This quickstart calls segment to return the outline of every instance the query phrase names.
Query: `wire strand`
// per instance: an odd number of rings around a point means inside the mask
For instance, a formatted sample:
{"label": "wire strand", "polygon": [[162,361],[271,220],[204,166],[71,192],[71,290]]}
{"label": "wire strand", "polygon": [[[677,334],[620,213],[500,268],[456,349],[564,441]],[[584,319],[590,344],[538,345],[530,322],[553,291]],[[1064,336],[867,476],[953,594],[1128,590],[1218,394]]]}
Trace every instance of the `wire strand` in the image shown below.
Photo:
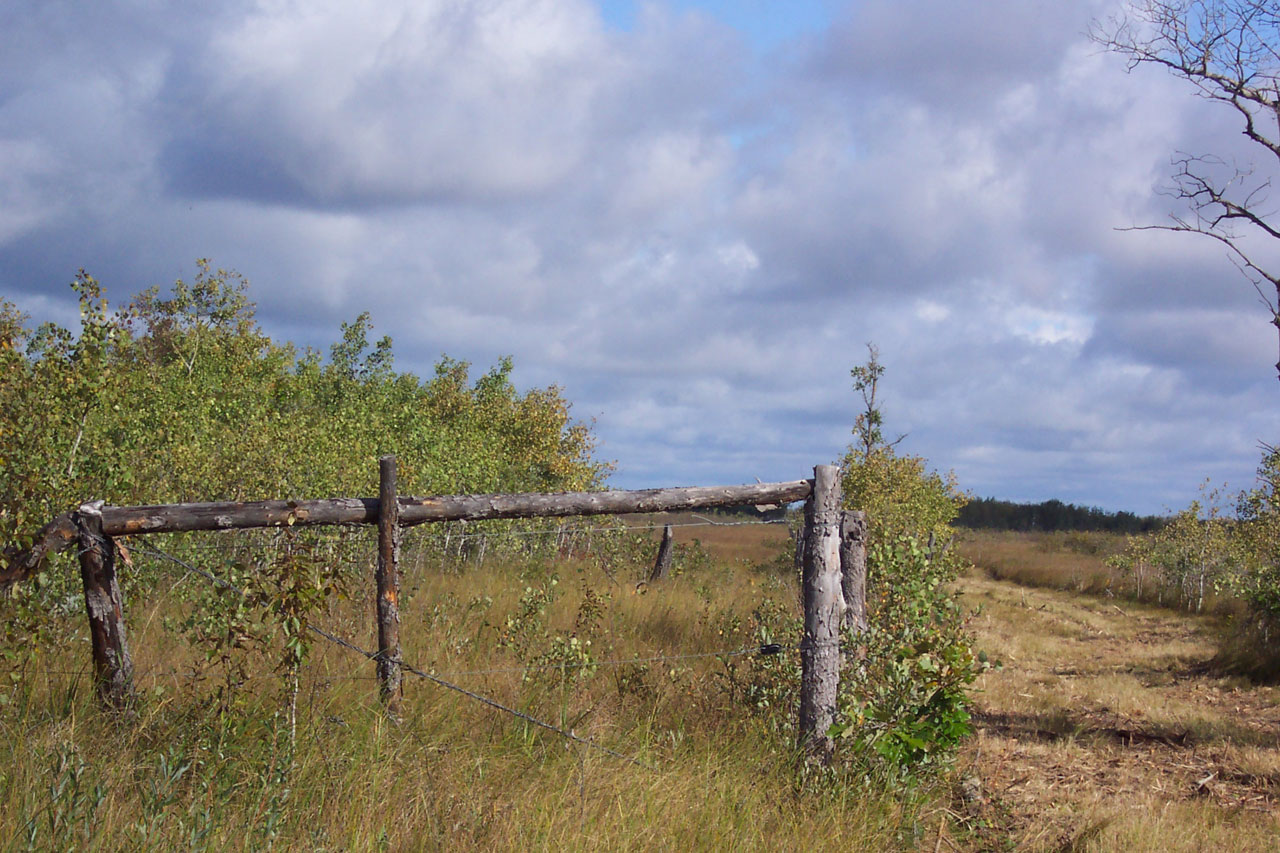
{"label": "wire strand", "polygon": [[[577,735],[571,731],[550,724],[475,692],[423,671],[409,663],[399,662],[401,668],[421,678],[466,696],[474,700],[583,745],[649,770],[657,770],[653,766],[634,758]],[[234,591],[243,596],[248,595],[245,591],[181,559],[152,548],[142,546],[155,556],[168,559],[224,588]],[[376,662],[383,660],[383,655],[366,650],[336,635],[307,622],[308,629],[319,636]]]}

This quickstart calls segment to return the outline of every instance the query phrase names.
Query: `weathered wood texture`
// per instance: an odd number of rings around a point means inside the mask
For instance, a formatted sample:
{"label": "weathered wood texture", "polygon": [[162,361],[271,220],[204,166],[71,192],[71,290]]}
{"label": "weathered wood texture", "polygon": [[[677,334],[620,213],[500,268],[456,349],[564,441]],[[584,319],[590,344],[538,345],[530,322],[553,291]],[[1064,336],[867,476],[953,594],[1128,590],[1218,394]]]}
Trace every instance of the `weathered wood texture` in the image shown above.
{"label": "weathered wood texture", "polygon": [[[398,497],[400,523],[405,526],[429,522],[613,514],[727,506],[771,502],[787,502],[806,498],[812,489],[810,480],[789,483],[548,494],[541,493],[415,497]],[[380,502],[374,498],[338,498],[325,500],[269,501],[242,503],[175,504],[150,507],[107,507],[103,509],[104,529],[110,535],[297,525],[318,525],[340,523],[377,523]]]}
{"label": "weathered wood texture", "polygon": [[846,629],[852,629],[860,633],[866,631],[868,624],[866,597],[866,569],[867,517],[863,511],[845,511],[841,513],[840,532],[840,566],[842,590],[845,608],[842,626]]}
{"label": "weathered wood texture", "polygon": [[406,498],[401,501],[401,520],[406,525],[455,519],[482,520],[486,519],[575,516],[669,511],[673,510],[733,506],[766,502],[788,502],[807,498],[812,488],[810,480],[782,483],[732,486],[671,488],[631,491],[612,491],[545,494],[482,495],[429,498]]}
{"label": "weathered wood texture", "polygon": [[673,559],[673,528],[669,524],[664,526],[663,534],[654,565],[649,578],[650,583],[661,581],[669,575]]}
{"label": "weathered wood texture", "polygon": [[830,759],[833,745],[827,733],[835,718],[841,664],[840,633],[844,609],[840,570],[840,506],[841,492],[839,470],[836,466],[824,465],[815,467],[814,489],[805,506],[805,524],[806,528],[802,588],[804,607],[804,631],[801,647],[802,670],[799,721],[801,743],[810,759],[825,763]]}
{"label": "weathered wood texture", "polygon": [[78,530],[72,519],[72,513],[65,513],[52,520],[37,532],[25,549],[12,544],[3,549],[3,564],[0,568],[0,592],[13,584],[25,580],[39,572],[49,555],[59,552],[78,540]]}
{"label": "weathered wood texture", "polygon": [[394,720],[399,720],[402,691],[402,658],[399,634],[400,618],[398,613],[400,536],[396,457],[388,455],[379,459],[380,488],[378,530],[378,556],[375,575],[377,594],[378,651],[376,668],[380,686],[380,695],[389,716]]}
{"label": "weathered wood texture", "polygon": [[125,710],[132,694],[132,663],[126,636],[121,595],[115,571],[117,549],[112,539],[103,533],[101,501],[82,505],[71,517],[77,531],[80,567],[90,632],[96,691],[102,703],[113,710]]}
{"label": "weathered wood texture", "polygon": [[[807,498],[812,488],[811,480],[734,486],[673,488],[630,491],[621,490],[551,494],[513,494],[418,497],[398,497],[400,524],[406,526],[429,522],[613,514],[790,502]],[[149,506],[104,507],[102,511],[103,530],[107,536],[300,525],[355,523],[377,524],[380,513],[379,498],[338,498],[318,500],[192,503]],[[78,535],[69,513],[50,522],[37,535],[32,548],[6,550],[7,566],[0,571],[0,589],[37,573],[47,556],[68,546]]]}

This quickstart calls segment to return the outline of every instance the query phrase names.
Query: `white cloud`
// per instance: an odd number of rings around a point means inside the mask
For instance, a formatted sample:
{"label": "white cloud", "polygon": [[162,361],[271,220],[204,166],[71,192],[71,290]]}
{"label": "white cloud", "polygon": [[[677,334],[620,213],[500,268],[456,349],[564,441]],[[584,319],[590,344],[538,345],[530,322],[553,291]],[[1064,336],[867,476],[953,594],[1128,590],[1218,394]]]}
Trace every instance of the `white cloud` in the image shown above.
{"label": "white cloud", "polygon": [[1089,316],[1058,311],[1052,311],[1027,307],[1018,307],[1009,312],[1004,318],[1008,329],[1014,334],[1038,344],[1049,345],[1067,343],[1079,346],[1088,340],[1092,331],[1093,321]]}
{"label": "white cloud", "polygon": [[[316,4],[269,3],[209,34],[208,46],[171,78],[168,159],[177,185],[195,193],[283,194],[312,204],[368,202],[536,193],[565,178],[583,162],[594,100],[607,76],[607,43],[595,12],[587,3],[520,0],[355,3],[329,0]],[[258,186],[251,179],[259,169],[273,173],[270,181]],[[220,180],[219,172],[231,172],[233,181]]]}
{"label": "white cloud", "polygon": [[947,306],[935,301],[922,299],[915,302],[915,316],[928,324],[933,325],[943,322],[952,314]]}
{"label": "white cloud", "polygon": [[0,36],[0,293],[45,317],[66,314],[65,280],[85,265],[119,295],[186,274],[196,256],[248,273],[268,329],[323,348],[362,309],[396,339],[400,367],[424,371],[442,351],[483,364],[512,353],[519,382],[558,383],[597,424],[621,485],[795,477],[841,453],[855,412],[849,370],[876,340],[888,369],[884,391],[889,430],[980,493],[1156,509],[1206,476],[1247,481],[1260,437],[1275,440],[1274,337],[1252,292],[1214,245],[1163,233],[1115,228],[1162,220],[1173,207],[1156,193],[1175,149],[1251,155],[1230,119],[1163,73],[1131,75],[1079,35],[1107,4],[861,2],[837,11],[833,27],[760,52],[713,15],[644,3],[630,32],[609,30],[587,0],[243,2],[172,13],[144,4],[48,4]]}

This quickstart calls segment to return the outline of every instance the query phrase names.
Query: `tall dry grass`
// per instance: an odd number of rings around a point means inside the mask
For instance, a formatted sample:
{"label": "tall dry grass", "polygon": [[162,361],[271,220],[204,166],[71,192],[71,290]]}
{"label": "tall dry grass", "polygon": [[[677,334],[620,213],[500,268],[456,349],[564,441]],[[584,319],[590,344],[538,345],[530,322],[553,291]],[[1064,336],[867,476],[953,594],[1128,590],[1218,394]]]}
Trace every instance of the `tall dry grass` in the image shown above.
{"label": "tall dry grass", "polygon": [[[84,639],[30,651],[23,680],[6,688],[0,712],[0,850],[407,850],[458,849],[529,850],[811,849],[910,850],[922,834],[923,792],[905,794],[862,784],[802,785],[787,738],[734,694],[742,658],[683,657],[752,647],[753,613],[761,607],[797,614],[793,578],[745,567],[743,561],[786,546],[781,545],[733,542],[734,559],[704,558],[667,584],[639,585],[648,567],[640,560],[605,571],[588,561],[441,566],[432,559],[410,560],[405,572],[402,633],[406,661],[635,760],[636,764],[573,742],[436,685],[406,676],[403,723],[394,726],[381,713],[371,662],[318,640],[298,679],[296,731],[288,721],[292,681],[273,671],[270,658],[252,660],[248,680],[227,703],[216,703],[201,649],[187,646],[165,621],[184,605],[165,589],[204,580],[174,573],[153,599],[127,602],[139,693],[133,720],[113,720],[94,707]],[[337,603],[317,621],[368,648],[374,634],[367,597]],[[599,668],[524,670],[525,664],[566,659],[553,638],[576,632]],[[504,638],[519,633],[522,605],[530,590],[552,591],[527,648],[518,653]],[[585,628],[581,614],[588,599],[599,613]],[[671,659],[616,665],[608,662],[656,656]],[[67,616],[65,630],[81,633],[78,617]]]}
{"label": "tall dry grass", "polygon": [[1096,532],[1048,533],[992,531],[962,531],[955,542],[959,553],[994,579],[1005,580],[1030,586],[1045,587],[1085,593],[1122,593],[1128,581],[1106,564],[1107,559],[1124,549],[1125,537],[1115,534]]}

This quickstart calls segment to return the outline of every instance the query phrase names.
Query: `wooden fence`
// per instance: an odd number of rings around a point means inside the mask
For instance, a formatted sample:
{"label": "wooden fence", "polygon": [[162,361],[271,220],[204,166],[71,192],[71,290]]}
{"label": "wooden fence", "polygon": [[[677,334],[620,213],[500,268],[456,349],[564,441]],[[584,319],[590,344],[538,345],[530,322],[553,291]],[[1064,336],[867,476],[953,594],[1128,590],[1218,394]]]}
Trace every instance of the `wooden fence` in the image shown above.
{"label": "wooden fence", "polygon": [[[375,658],[381,696],[392,717],[400,714],[402,667],[398,611],[400,534],[404,527],[430,522],[600,515],[786,503],[805,499],[805,525],[797,546],[802,568],[804,622],[799,729],[803,745],[813,757],[826,761],[832,746],[827,733],[834,720],[841,667],[841,628],[865,629],[865,515],[842,510],[838,468],[830,465],[815,466],[813,479],[779,483],[621,491],[409,497],[397,494],[395,456],[379,459],[380,489],[378,498],[338,498],[318,500],[196,503],[116,507],[93,501],[51,521],[34,538],[30,549],[10,552],[7,566],[0,570],[0,588],[32,576],[52,553],[77,545],[90,632],[96,689],[105,707],[125,709],[132,694],[132,668],[116,566],[118,536],[193,531],[358,523],[379,525],[376,571],[378,648]],[[654,576],[664,559],[660,553]]]}

